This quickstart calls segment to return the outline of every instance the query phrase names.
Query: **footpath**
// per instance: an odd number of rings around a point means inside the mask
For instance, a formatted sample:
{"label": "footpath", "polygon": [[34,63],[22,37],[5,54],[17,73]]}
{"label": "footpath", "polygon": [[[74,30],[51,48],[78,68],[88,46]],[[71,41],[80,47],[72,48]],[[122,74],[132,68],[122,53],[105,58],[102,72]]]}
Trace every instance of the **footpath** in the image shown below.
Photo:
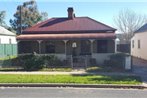
{"label": "footpath", "polygon": [[134,57],[132,61],[133,61],[132,65],[133,63],[132,68],[132,72],[136,75],[140,76],[142,80],[143,83],[141,84],[146,87],[147,87],[147,61],[141,59],[135,58]]}

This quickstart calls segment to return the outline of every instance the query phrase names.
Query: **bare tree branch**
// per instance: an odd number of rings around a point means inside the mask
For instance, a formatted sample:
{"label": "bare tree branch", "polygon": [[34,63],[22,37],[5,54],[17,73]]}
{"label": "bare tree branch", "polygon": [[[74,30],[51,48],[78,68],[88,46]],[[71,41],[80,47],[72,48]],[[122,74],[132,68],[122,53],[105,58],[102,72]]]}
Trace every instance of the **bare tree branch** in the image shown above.
{"label": "bare tree branch", "polygon": [[119,32],[124,34],[124,39],[127,40],[125,41],[129,43],[131,38],[136,30],[138,29],[147,22],[147,18],[146,15],[137,14],[137,13],[131,10],[127,9],[123,10],[121,10],[118,14],[118,16],[114,17],[114,23]]}

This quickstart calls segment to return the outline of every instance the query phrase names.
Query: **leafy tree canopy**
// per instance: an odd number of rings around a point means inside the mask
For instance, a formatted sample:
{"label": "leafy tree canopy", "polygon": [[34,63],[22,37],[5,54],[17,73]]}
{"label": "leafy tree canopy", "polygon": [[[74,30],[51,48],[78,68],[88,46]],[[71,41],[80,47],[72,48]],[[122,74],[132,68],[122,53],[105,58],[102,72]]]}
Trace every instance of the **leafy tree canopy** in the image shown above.
{"label": "leafy tree canopy", "polygon": [[0,26],[5,26],[6,25],[4,20],[6,15],[6,12],[4,11],[0,11]]}
{"label": "leafy tree canopy", "polygon": [[23,31],[25,29],[29,27],[30,27],[35,24],[46,19],[47,19],[48,15],[46,12],[41,12],[41,13],[38,11],[37,4],[35,0],[29,0],[31,1],[25,2],[21,5],[18,6],[16,11],[14,15],[14,19],[10,19],[10,23],[13,29],[17,31],[18,35],[20,33],[21,27]]}

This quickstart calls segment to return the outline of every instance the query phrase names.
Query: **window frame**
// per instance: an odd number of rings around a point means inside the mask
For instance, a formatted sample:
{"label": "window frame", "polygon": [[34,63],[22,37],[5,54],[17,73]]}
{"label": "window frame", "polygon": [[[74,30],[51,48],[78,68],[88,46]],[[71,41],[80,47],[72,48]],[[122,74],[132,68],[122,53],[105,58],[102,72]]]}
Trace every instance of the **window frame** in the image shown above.
{"label": "window frame", "polygon": [[56,53],[55,43],[51,42],[47,43],[46,44],[45,50],[46,48],[45,53]]}
{"label": "window frame", "polygon": [[132,40],[132,48],[134,48],[135,47],[134,42],[134,40]]}
{"label": "window frame", "polygon": [[97,53],[108,53],[108,40],[97,40]]}
{"label": "window frame", "polygon": [[141,42],[142,41],[138,40],[138,49],[142,48],[141,47]]}

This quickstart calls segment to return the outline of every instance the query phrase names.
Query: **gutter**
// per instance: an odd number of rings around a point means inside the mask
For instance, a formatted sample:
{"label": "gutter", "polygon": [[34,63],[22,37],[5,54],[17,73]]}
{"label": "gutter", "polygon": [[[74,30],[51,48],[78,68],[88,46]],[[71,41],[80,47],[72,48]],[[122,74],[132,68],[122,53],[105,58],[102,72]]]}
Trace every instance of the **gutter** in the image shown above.
{"label": "gutter", "polygon": [[0,87],[69,87],[84,88],[115,88],[130,89],[147,89],[147,87],[142,85],[125,85],[111,84],[69,84],[55,83],[0,83]]}

